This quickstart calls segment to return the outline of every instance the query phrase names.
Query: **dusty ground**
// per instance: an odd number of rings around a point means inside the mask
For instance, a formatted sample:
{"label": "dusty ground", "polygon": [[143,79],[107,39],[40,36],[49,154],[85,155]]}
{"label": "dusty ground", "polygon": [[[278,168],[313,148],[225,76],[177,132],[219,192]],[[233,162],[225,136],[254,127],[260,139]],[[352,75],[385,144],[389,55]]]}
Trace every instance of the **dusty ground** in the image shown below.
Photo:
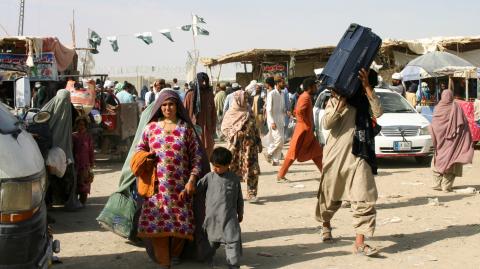
{"label": "dusty ground", "polygon": [[[480,268],[480,194],[445,193],[430,190],[431,178],[430,169],[416,164],[413,159],[385,160],[380,162],[379,175],[375,178],[379,192],[377,226],[376,235],[368,242],[383,249],[379,258],[359,257],[351,254],[353,235],[351,213],[348,208],[341,209],[333,220],[335,243],[325,244],[321,242],[318,223],[314,218],[314,213],[319,174],[312,162],[293,164],[287,177],[292,180],[292,184],[276,184],[275,177],[278,167],[272,167],[260,156],[262,172],[259,185],[260,204],[246,204],[244,221],[242,225],[244,253],[242,268],[413,268],[452,268],[459,265],[463,268]],[[95,181],[92,187],[92,195],[86,208],[78,212],[64,212],[59,210],[52,212],[58,223],[54,224],[55,238],[61,240],[62,250],[59,256],[63,264],[55,265],[55,269],[72,268],[158,268],[149,259],[143,249],[130,245],[122,238],[100,228],[95,220],[109,196],[116,188],[122,164],[98,160]],[[457,188],[473,187],[480,190],[480,152],[476,150],[473,165],[464,166],[464,178],[458,178],[455,184]],[[174,268],[209,268],[204,265],[192,262],[186,262]],[[224,267],[224,252],[220,249],[215,260],[220,269]],[[438,198],[440,205],[428,205],[428,198]]]}

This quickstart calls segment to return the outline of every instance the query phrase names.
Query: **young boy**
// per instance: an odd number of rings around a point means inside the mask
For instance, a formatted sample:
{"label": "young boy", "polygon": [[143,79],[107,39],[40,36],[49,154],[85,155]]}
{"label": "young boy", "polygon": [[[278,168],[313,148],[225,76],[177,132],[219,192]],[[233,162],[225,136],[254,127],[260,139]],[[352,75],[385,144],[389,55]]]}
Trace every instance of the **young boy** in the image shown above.
{"label": "young boy", "polygon": [[203,227],[207,233],[209,242],[213,250],[211,257],[212,261],[216,250],[221,244],[225,244],[226,257],[229,268],[239,268],[239,259],[242,254],[241,231],[239,223],[242,222],[244,205],[240,182],[240,178],[228,169],[232,159],[232,155],[230,151],[223,147],[217,147],[213,152],[211,158],[211,162],[213,166],[213,171],[204,176],[197,184],[197,192],[201,193],[205,193],[206,200],[205,204],[206,210]]}

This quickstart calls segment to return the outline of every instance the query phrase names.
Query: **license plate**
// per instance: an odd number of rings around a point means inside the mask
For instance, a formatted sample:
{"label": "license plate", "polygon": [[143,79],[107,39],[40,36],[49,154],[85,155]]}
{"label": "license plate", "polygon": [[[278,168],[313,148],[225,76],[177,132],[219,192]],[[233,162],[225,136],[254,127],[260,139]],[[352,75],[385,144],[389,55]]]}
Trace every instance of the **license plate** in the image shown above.
{"label": "license plate", "polygon": [[394,141],[393,145],[394,151],[410,151],[412,147],[412,142],[410,141]]}

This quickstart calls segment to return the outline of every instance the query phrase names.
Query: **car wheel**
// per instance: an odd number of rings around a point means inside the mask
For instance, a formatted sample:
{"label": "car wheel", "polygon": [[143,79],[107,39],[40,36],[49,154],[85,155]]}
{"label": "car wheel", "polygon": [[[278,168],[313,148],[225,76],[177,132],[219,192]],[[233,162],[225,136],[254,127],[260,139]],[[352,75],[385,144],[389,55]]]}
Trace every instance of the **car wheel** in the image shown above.
{"label": "car wheel", "polygon": [[415,160],[418,164],[423,165],[430,165],[431,163],[432,157],[430,156],[417,156],[419,157],[415,157]]}

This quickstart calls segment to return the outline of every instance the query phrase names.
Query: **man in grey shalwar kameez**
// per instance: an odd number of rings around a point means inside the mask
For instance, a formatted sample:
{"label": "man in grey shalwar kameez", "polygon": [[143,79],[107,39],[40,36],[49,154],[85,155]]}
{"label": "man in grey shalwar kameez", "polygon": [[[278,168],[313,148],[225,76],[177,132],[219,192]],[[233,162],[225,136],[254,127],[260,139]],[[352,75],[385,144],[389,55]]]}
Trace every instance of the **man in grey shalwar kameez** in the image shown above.
{"label": "man in grey shalwar kameez", "polygon": [[206,193],[206,199],[205,206],[206,212],[203,227],[208,235],[208,239],[213,250],[212,257],[212,262],[216,250],[221,244],[225,244],[226,257],[229,268],[239,268],[239,259],[242,254],[241,229],[239,224],[243,218],[243,214],[244,204],[239,177],[228,169],[232,156],[229,150],[222,147],[218,147],[213,151],[212,156],[213,171],[204,176],[197,184],[197,193]]}

